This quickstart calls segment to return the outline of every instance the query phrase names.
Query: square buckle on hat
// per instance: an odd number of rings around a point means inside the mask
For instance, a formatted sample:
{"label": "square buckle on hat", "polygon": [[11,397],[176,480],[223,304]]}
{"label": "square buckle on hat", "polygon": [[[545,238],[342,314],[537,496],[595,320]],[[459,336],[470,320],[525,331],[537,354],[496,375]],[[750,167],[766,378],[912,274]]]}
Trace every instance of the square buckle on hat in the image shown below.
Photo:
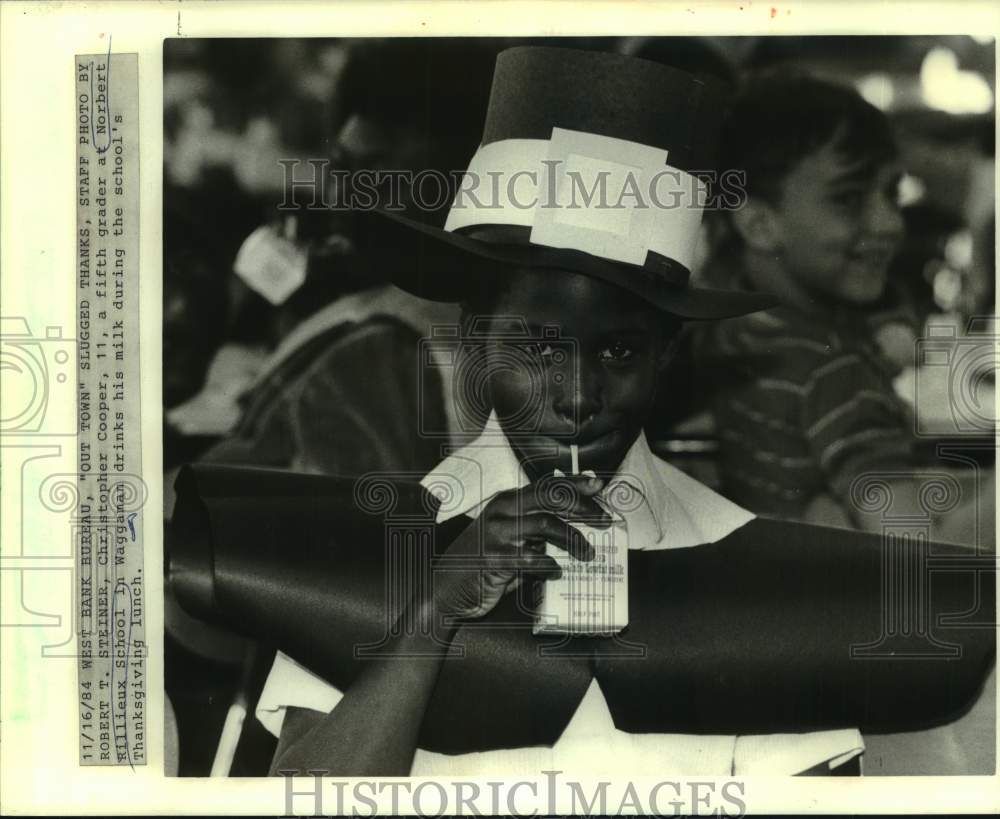
{"label": "square buckle on hat", "polygon": [[644,262],[654,219],[654,212],[648,193],[654,175],[666,166],[668,151],[625,140],[553,127],[541,176],[539,204],[535,211],[530,240],[534,244],[580,250],[607,259],[638,265]]}

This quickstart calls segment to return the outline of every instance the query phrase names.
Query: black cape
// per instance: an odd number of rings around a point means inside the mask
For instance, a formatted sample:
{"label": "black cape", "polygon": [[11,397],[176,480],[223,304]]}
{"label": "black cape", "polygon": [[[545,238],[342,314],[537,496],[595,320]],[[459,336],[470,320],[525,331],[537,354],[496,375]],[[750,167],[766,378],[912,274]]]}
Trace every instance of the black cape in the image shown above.
{"label": "black cape", "polygon": [[[716,543],[676,550],[632,551],[629,555],[630,625],[618,638],[539,637],[531,635],[531,584],[524,584],[485,618],[465,623],[455,635],[462,656],[446,659],[422,724],[419,747],[451,754],[556,743],[594,677],[598,679],[617,728],[636,733],[758,734],[853,727],[878,732],[918,729],[953,720],[972,702],[995,659],[995,559],[965,548],[757,518]],[[177,480],[177,503],[168,535],[168,575],[179,601],[191,614],[275,645],[343,691],[384,640],[412,581],[470,521],[463,517],[435,526],[436,501],[419,486],[419,475],[349,479],[237,467],[185,466]]]}

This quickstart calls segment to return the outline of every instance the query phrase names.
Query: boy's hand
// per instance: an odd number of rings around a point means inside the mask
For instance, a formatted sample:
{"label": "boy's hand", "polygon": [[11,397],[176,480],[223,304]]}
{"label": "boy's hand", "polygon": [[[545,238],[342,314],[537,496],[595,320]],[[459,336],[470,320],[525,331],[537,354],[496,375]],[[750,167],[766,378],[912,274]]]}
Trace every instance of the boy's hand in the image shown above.
{"label": "boy's hand", "polygon": [[561,570],[555,560],[545,554],[546,541],[561,548],[577,559],[588,561],[594,557],[593,549],[579,530],[569,524],[569,520],[586,520],[588,525],[605,528],[611,525],[611,517],[593,500],[604,484],[600,479],[581,476],[547,478],[520,489],[500,493],[489,502],[478,520],[472,522],[447,549],[434,573],[433,602],[437,613],[460,618],[480,617],[492,610],[520,573],[529,573],[546,579],[560,577]]}

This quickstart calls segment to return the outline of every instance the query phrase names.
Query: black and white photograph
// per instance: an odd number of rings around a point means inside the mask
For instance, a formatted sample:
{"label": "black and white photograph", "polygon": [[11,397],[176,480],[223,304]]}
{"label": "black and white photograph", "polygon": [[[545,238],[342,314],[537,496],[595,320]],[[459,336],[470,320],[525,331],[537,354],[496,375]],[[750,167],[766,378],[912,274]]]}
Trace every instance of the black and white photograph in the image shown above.
{"label": "black and white photograph", "polygon": [[[165,688],[176,775],[505,776],[561,771],[563,776],[905,776],[995,773],[994,588],[994,40],[966,36],[628,37],[519,38],[171,39],[164,43],[163,335],[165,539]],[[718,791],[713,804],[739,809]]]}
{"label": "black and white photograph", "polygon": [[771,0],[350,0],[295,0],[0,0],[0,815],[669,816],[992,814],[1000,811],[996,587],[997,319],[997,4],[984,0]]}

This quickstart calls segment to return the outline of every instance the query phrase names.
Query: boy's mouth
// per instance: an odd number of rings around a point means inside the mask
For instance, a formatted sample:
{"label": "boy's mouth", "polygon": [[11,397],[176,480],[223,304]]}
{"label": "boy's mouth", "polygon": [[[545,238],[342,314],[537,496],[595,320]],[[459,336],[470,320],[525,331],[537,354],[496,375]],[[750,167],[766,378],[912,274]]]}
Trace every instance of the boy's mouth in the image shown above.
{"label": "boy's mouth", "polygon": [[850,254],[851,260],[869,269],[877,270],[887,266],[892,258],[894,250],[892,246],[884,244],[870,245],[861,247]]}
{"label": "boy's mouth", "polygon": [[564,432],[553,432],[546,430],[540,430],[534,435],[537,439],[556,444],[561,450],[569,451],[570,445],[576,445],[582,452],[585,448],[595,446],[604,443],[618,433],[618,427],[608,427],[598,428],[588,423],[581,429],[572,430],[568,429]]}

